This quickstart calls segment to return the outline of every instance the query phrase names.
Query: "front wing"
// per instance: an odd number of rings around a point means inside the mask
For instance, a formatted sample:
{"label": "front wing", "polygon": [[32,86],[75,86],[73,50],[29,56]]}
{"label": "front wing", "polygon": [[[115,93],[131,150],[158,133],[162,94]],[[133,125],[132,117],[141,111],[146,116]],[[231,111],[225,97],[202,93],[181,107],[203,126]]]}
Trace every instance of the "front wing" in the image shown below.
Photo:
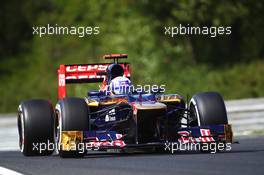
{"label": "front wing", "polygon": [[141,148],[148,147],[158,147],[163,146],[168,142],[191,143],[233,143],[233,134],[231,125],[227,124],[223,124],[221,125],[214,125],[198,127],[191,127],[181,128],[177,130],[173,136],[168,139],[164,139],[157,142],[146,143],[138,144],[128,144],[124,141],[126,136],[121,134],[114,131],[62,131],[62,135],[59,149],[60,148],[64,151],[75,151],[79,149],[94,150],[109,149],[113,149],[136,148],[143,147]]}

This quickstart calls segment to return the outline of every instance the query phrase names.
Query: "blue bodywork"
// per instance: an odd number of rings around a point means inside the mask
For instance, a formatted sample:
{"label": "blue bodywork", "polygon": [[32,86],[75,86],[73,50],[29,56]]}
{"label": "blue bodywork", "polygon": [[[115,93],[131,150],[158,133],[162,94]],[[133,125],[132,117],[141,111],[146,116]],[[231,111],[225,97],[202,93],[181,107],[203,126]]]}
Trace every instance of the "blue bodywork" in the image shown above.
{"label": "blue bodywork", "polygon": [[[176,94],[171,94],[177,96],[180,101],[176,103],[163,103],[167,106],[165,110],[157,111],[154,110],[144,111],[138,116],[133,113],[133,104],[145,105],[148,104],[158,104],[161,94],[131,94],[112,96],[106,96],[102,94],[88,97],[90,101],[107,102],[114,99],[125,100],[121,102],[108,105],[97,106],[91,113],[90,118],[90,131],[84,131],[84,139],[88,142],[103,143],[107,142],[109,147],[115,147],[117,146],[109,143],[122,139],[127,147],[132,146],[145,146],[149,144],[155,144],[159,145],[168,142],[177,142],[181,141],[198,142],[225,142],[227,132],[226,129],[226,125],[196,126],[190,126],[181,123],[182,118],[185,118],[185,115],[189,115],[189,111],[185,107],[184,100]],[[154,126],[152,120],[158,124],[157,129],[153,129]],[[206,131],[206,136],[201,132]],[[148,118],[145,120],[139,120],[142,118]],[[155,111],[154,114],[150,111]],[[155,114],[160,113],[160,116]],[[149,127],[151,129],[144,129]],[[120,139],[117,135],[121,136]]]}

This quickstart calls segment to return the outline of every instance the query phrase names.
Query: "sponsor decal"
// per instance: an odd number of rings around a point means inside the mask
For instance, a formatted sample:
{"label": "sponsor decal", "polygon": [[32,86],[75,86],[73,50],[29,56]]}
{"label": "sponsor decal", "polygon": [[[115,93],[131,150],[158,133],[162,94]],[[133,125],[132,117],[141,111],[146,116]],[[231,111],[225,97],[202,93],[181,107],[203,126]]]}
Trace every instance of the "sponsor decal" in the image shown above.
{"label": "sponsor decal", "polygon": [[107,115],[106,113],[105,120],[105,122],[117,121],[116,120],[115,114],[116,115],[115,109],[113,109],[109,111]]}
{"label": "sponsor decal", "polygon": [[59,84],[60,88],[61,86],[65,86],[65,74],[59,74]]}
{"label": "sponsor decal", "polygon": [[70,66],[66,66],[66,72],[79,72],[94,71],[105,71],[107,69],[108,65],[103,65],[97,64],[99,65],[78,65]]}
{"label": "sponsor decal", "polygon": [[215,142],[214,138],[211,135],[211,133],[209,129],[200,129],[200,131],[201,137],[196,137],[198,138],[191,136],[191,135],[189,131],[178,131],[178,133],[181,137],[178,140],[179,142],[184,143],[189,143],[206,142]]}

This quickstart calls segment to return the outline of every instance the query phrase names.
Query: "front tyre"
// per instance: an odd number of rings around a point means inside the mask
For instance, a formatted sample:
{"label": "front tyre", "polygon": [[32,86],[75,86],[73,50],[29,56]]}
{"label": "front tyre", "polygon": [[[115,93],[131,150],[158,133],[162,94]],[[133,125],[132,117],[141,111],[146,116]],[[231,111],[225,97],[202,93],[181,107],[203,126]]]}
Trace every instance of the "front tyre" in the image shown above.
{"label": "front tyre", "polygon": [[48,101],[39,99],[29,100],[21,102],[18,109],[18,120],[17,120],[19,136],[19,143],[20,151],[26,156],[36,156],[49,155],[53,153],[54,147],[54,138],[53,134],[54,126],[54,116],[52,104]]}
{"label": "front tyre", "polygon": [[58,151],[60,156],[64,158],[71,157],[82,157],[85,155],[85,151],[79,152],[81,151],[77,150],[73,151],[74,150],[67,151],[60,149],[62,148],[61,141],[62,132],[65,131],[88,131],[89,129],[89,110],[87,105],[84,99],[72,97],[68,98],[65,98],[59,101],[56,106],[56,121],[57,125],[55,132],[57,143],[59,147]]}
{"label": "front tyre", "polygon": [[193,124],[197,126],[215,125],[222,124],[228,124],[227,114],[226,109],[223,98],[222,97],[219,93],[215,92],[202,92],[204,93],[199,93],[193,96],[191,100],[190,101],[190,117]]}
{"label": "front tyre", "polygon": [[[222,97],[219,93],[215,92],[205,92],[203,93],[199,93],[193,96],[190,102],[190,116],[192,123],[191,121],[192,126],[204,126],[211,125],[228,124],[227,114],[226,109],[223,98]],[[217,149],[218,143],[212,142],[214,143],[201,143],[201,147],[200,151],[203,152],[207,153],[211,152],[212,153],[219,152],[218,147]]]}

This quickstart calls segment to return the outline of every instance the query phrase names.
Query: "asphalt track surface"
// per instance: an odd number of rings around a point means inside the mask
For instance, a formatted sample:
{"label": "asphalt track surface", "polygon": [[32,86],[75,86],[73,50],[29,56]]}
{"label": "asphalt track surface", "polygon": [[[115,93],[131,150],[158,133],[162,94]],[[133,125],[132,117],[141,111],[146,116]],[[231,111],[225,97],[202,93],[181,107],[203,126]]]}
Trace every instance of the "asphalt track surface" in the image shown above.
{"label": "asphalt track surface", "polygon": [[179,152],[175,154],[142,153],[131,154],[105,153],[94,153],[78,159],[62,159],[56,155],[41,157],[25,157],[18,151],[0,151],[0,167],[11,169],[22,174],[51,175],[58,174],[71,175],[94,174],[98,175],[102,174],[113,175],[117,175],[121,174],[127,175],[131,174],[135,175],[144,174],[174,174],[185,174],[214,175],[233,174],[243,175],[248,174],[253,175],[257,174],[262,175],[264,174],[264,136],[259,137],[250,137],[236,138],[241,143],[232,145],[232,151],[224,152],[213,154],[207,153],[203,153],[192,151]]}

